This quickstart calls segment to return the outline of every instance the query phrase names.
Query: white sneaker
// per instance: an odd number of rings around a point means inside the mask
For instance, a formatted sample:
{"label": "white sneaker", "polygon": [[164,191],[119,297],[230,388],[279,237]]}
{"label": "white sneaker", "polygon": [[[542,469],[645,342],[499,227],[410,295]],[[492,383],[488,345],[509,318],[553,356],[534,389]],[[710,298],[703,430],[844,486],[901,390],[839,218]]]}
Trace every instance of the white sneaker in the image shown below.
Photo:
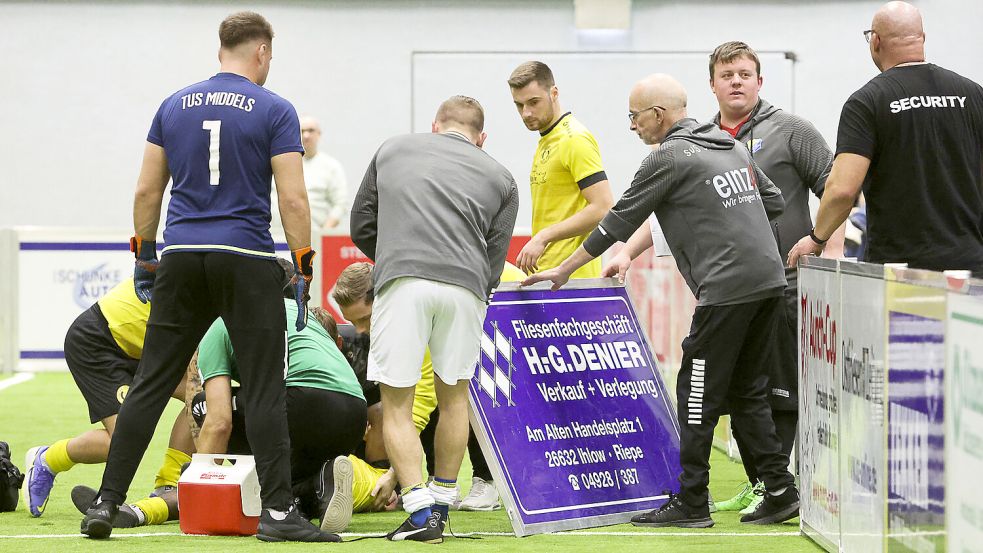
{"label": "white sneaker", "polygon": [[495,486],[493,481],[486,481],[478,477],[473,477],[471,490],[465,498],[457,505],[457,509],[463,511],[490,511],[500,509],[501,505],[499,494]]}

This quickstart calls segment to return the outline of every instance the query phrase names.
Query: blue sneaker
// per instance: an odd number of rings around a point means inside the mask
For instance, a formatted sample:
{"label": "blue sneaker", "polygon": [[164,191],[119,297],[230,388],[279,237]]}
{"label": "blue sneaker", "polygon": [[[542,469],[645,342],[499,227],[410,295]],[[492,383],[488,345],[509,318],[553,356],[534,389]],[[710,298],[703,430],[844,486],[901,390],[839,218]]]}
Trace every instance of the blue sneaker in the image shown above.
{"label": "blue sneaker", "polygon": [[30,514],[35,517],[40,517],[44,511],[56,476],[44,465],[43,457],[49,446],[37,446],[30,449],[25,456],[26,480],[23,490],[23,497],[28,506]]}

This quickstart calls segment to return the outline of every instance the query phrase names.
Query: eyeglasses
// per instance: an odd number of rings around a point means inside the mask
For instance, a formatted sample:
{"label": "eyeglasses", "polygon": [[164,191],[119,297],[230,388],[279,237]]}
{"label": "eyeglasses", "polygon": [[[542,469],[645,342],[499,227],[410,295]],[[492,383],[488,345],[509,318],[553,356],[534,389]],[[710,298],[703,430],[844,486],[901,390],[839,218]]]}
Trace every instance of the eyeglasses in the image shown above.
{"label": "eyeglasses", "polygon": [[629,111],[628,116],[630,123],[634,124],[639,114],[649,110],[652,110],[656,109],[665,111],[666,108],[656,105],[634,112]]}
{"label": "eyeglasses", "polygon": [[871,35],[876,33],[873,29],[869,29],[864,31],[863,30],[863,35],[867,43],[869,43],[871,39]]}

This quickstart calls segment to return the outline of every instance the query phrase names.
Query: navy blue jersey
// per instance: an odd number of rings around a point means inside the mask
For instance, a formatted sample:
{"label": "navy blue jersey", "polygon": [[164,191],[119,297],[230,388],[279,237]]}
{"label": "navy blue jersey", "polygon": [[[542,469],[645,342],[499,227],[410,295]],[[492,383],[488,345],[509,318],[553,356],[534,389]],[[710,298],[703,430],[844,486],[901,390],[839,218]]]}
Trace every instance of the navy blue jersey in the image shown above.
{"label": "navy blue jersey", "polygon": [[164,254],[175,251],[220,251],[258,257],[274,257],[274,245],[269,231],[271,215],[270,195],[272,175],[271,157],[289,152],[303,152],[298,115],[288,101],[241,76],[229,73],[219,73],[210,79],[190,86],[173,94],[162,103],[153,121],[147,140],[164,148],[173,182],[164,235]]}

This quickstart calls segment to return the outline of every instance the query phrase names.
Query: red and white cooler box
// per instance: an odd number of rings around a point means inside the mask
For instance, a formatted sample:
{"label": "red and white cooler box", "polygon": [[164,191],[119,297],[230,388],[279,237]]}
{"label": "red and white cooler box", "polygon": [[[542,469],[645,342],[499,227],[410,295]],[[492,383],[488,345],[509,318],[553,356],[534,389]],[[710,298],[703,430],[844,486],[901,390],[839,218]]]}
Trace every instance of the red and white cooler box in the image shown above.
{"label": "red and white cooler box", "polygon": [[[260,489],[253,456],[246,455],[194,454],[191,463],[179,479],[178,490],[181,530],[186,534],[223,535],[252,535],[256,533],[261,510]],[[215,464],[222,460],[235,461],[235,464]]]}

